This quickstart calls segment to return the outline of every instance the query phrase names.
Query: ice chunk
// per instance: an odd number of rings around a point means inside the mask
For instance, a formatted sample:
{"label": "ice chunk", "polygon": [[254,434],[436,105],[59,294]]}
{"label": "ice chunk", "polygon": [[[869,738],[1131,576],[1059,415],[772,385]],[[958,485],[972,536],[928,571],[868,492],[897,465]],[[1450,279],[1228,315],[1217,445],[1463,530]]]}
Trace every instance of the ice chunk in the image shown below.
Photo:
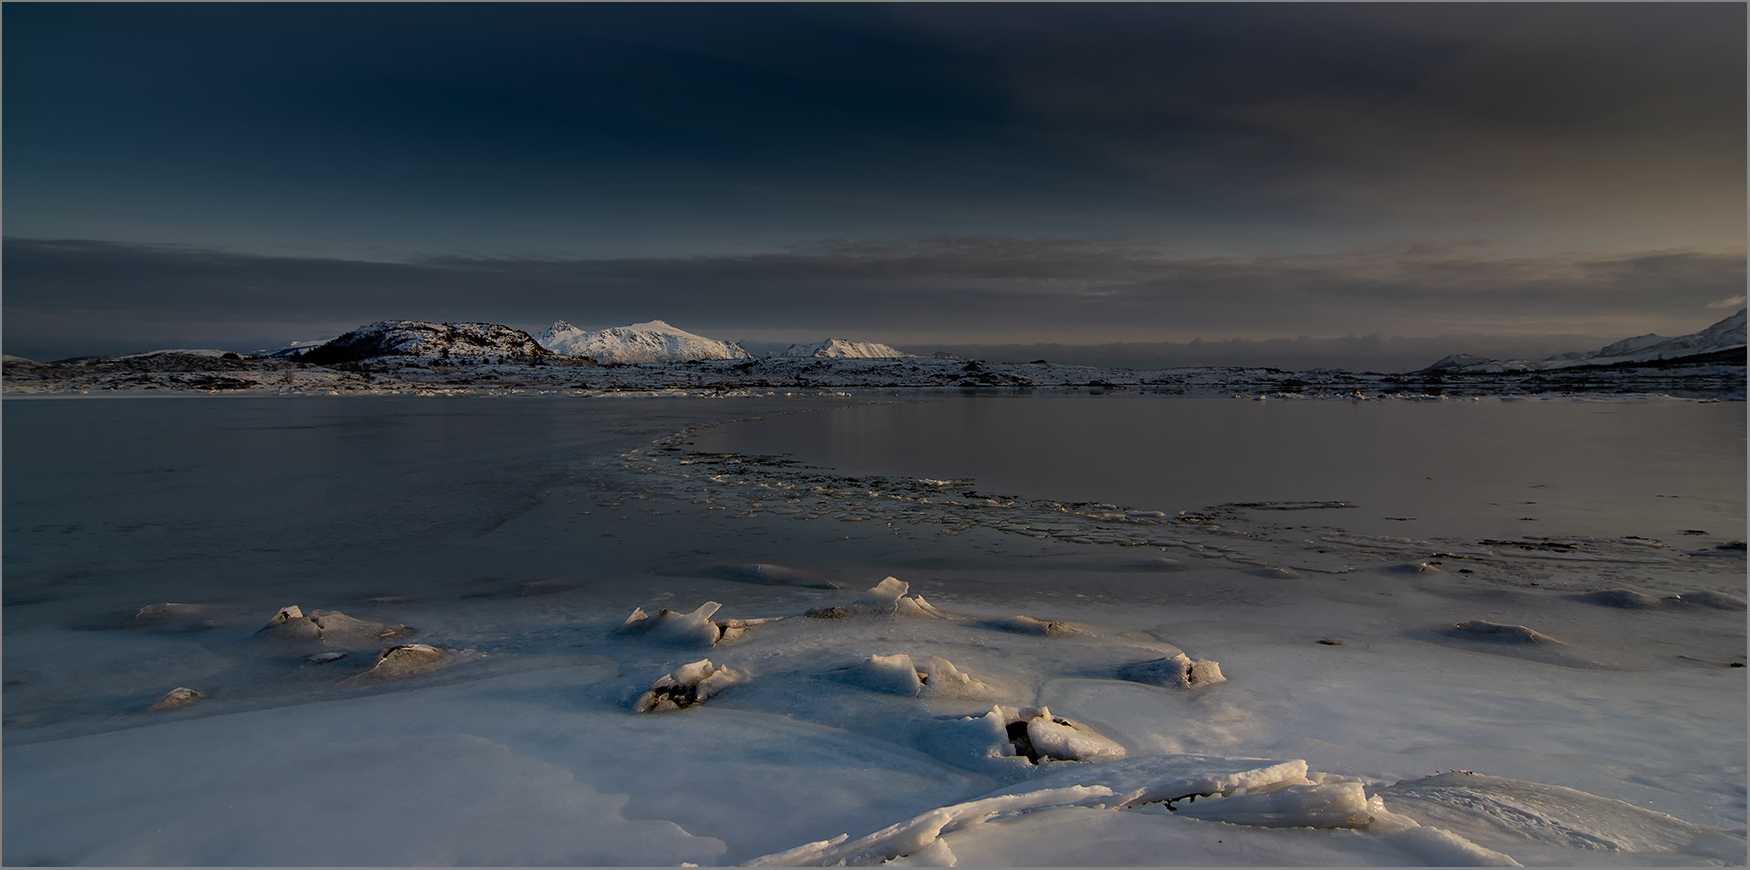
{"label": "ice chunk", "polygon": [[[1102,761],[1123,758],[1126,753],[1123,747],[1084,724],[1052,715],[1048,707],[1038,707],[1020,711],[1030,752],[1017,741],[1017,751],[1034,759],[1047,758],[1068,761]],[[1015,735],[1015,728],[1010,726],[1010,734]]]}
{"label": "ice chunk", "polygon": [[892,611],[896,608],[898,601],[909,589],[909,584],[889,575],[876,586],[869,590],[865,597],[859,600],[856,604],[864,604],[883,611]]}
{"label": "ice chunk", "polygon": [[995,628],[1014,633],[1047,636],[1060,636],[1080,633],[1076,628],[1062,622],[1048,621],[1022,615],[1017,615],[1007,619],[992,621],[988,624]]}
{"label": "ice chunk", "polygon": [[290,605],[281,608],[258,633],[264,633],[281,640],[313,641],[320,640],[321,632],[315,622],[304,615],[300,607],[296,605]]}
{"label": "ice chunk", "polygon": [[907,597],[901,597],[895,602],[894,613],[901,616],[920,616],[936,618],[945,618],[946,614],[931,605],[920,594]]}
{"label": "ice chunk", "polygon": [[638,699],[633,708],[636,712],[662,712],[682,709],[701,703],[730,686],[747,680],[745,675],[725,666],[721,667],[715,665],[706,658],[683,666],[659,679]]}
{"label": "ice chunk", "polygon": [[307,617],[296,604],[281,608],[259,632],[278,639],[293,641],[321,641],[324,645],[352,649],[363,649],[373,647],[381,640],[411,633],[412,629],[404,625],[360,620],[335,610],[315,610]]}
{"label": "ice chunk", "polygon": [[651,616],[641,607],[636,607],[616,630],[620,632],[631,632],[650,628],[655,623],[649,622]]}
{"label": "ice chunk", "polygon": [[270,629],[292,620],[297,620],[305,618],[299,605],[288,605],[280,609],[263,628],[263,630]]}
{"label": "ice chunk", "polygon": [[910,655],[904,653],[892,655],[872,655],[854,671],[856,681],[860,684],[878,691],[909,697],[916,697],[924,685]]}
{"label": "ice chunk", "polygon": [[1191,660],[1184,652],[1173,656],[1131,664],[1120,668],[1119,675],[1122,679],[1149,684],[1188,687],[1208,685],[1226,681],[1217,661],[1205,659]]}
{"label": "ice chunk", "polygon": [[148,712],[160,712],[183,708],[207,699],[206,695],[193,689],[185,687],[179,687],[170,691],[156,701],[147,708]]}
{"label": "ice chunk", "polygon": [[685,614],[665,609],[660,609],[653,618],[641,608],[636,608],[616,631],[623,633],[638,633],[649,631],[656,637],[673,643],[710,646],[734,640],[745,634],[748,627],[773,620],[728,618],[720,620],[710,619],[723,605],[713,601],[708,601],[692,612]]}
{"label": "ice chunk", "polygon": [[659,611],[654,631],[658,636],[673,642],[694,643],[710,647],[723,638],[724,630],[709,619],[722,607],[718,602],[708,601],[690,613],[684,615],[665,610]]}
{"label": "ice chunk", "polygon": [[1227,797],[1209,797],[1200,802],[1194,796],[1171,808],[1180,815],[1211,821],[1268,827],[1313,827],[1328,828],[1365,826],[1371,819],[1364,787],[1358,781],[1327,784],[1289,785],[1257,792],[1251,791]]}
{"label": "ice chunk", "polygon": [[382,649],[372,669],[342,682],[343,685],[357,685],[403,679],[447,667],[455,663],[458,657],[457,651],[435,647],[426,644],[414,643]]}
{"label": "ice chunk", "polygon": [[848,605],[811,608],[805,615],[812,618],[835,619],[861,615],[891,614],[901,616],[948,618],[948,615],[931,605],[920,595],[906,596],[910,585],[893,577],[887,577],[857,600]]}
{"label": "ice chunk", "polygon": [[1062,770],[1045,774],[1015,788],[1025,789],[1048,788],[1073,784],[1100,785],[1108,788],[1115,794],[1111,801],[1100,805],[1112,808],[1132,808],[1148,804],[1177,801],[1191,796],[1232,795],[1243,790],[1255,792],[1292,785],[1311,785],[1305,760],[1272,761],[1265,759],[1233,758],[1198,755],[1166,755],[1129,759],[1092,765],[1065,766]]}
{"label": "ice chunk", "polygon": [[943,833],[998,817],[1046,807],[1085,805],[1109,797],[1112,791],[1102,787],[1071,786],[1060,788],[986,798],[936,809],[847,843],[848,834],[747,861],[745,866],[808,866],[867,865],[909,855],[918,855],[936,844]]}
{"label": "ice chunk", "polygon": [[411,629],[404,625],[360,620],[335,610],[316,610],[308,618],[317,625],[323,643],[333,645],[373,645],[375,641],[411,633]]}
{"label": "ice chunk", "polygon": [[1367,800],[1370,818],[1369,832],[1390,845],[1414,856],[1431,866],[1524,866],[1506,854],[1482,847],[1456,834],[1441,829],[1421,826],[1416,820],[1387,810],[1381,796],[1375,795]]}
{"label": "ice chunk", "polygon": [[1009,717],[999,705],[983,715],[947,719],[933,742],[944,755],[968,758],[1016,758],[1016,750],[1008,735]]}
{"label": "ice chunk", "polygon": [[990,686],[958,669],[953,663],[939,656],[932,656],[929,661],[921,696],[928,698],[987,698],[997,694]]}

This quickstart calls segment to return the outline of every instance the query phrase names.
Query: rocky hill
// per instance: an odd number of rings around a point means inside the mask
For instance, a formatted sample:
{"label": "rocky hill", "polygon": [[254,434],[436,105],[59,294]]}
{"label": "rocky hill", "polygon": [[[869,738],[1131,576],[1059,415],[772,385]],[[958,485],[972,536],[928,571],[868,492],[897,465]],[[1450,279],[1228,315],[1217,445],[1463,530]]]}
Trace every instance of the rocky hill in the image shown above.
{"label": "rocky hill", "polygon": [[382,321],[363,326],[318,346],[290,354],[287,358],[307,363],[323,365],[387,358],[424,362],[447,361],[457,363],[528,362],[553,354],[526,332],[497,324],[472,322],[454,323],[436,323],[421,321]]}

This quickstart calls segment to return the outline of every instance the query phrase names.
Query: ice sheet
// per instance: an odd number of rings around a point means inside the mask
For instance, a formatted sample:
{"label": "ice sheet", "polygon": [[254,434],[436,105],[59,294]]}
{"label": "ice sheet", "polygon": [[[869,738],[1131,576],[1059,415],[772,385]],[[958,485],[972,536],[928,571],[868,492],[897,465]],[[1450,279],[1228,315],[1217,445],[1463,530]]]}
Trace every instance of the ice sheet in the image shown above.
{"label": "ice sheet", "polygon": [[[1386,538],[1341,527],[1346,509],[1307,510],[1321,528],[1302,530],[1278,511],[1236,507],[1188,520],[1118,504],[1051,509],[968,495],[952,481],[855,479],[763,460],[693,469],[668,438],[705,422],[833,405],[834,401],[311,399],[6,402],[4,859],[7,863],[446,864],[734,864],[846,835],[845,844],[973,800],[1067,788],[1125,790],[1116,765],[1173,763],[1206,780],[1262,760],[1318,775],[1299,797],[1255,797],[1277,814],[1359,786],[1391,813],[1525,863],[1685,864],[1744,855],[1744,615],[1695,592],[1744,597],[1742,554],[1683,537],[1550,535],[1505,546],[1463,536]],[[1030,810],[942,828],[901,862],[981,864],[1407,864],[1470,855],[1435,833],[1272,827],[1191,818],[1153,804],[1124,809],[1044,803]],[[474,653],[450,667],[388,683],[342,686],[374,661],[375,648],[320,662],[257,631],[289,604],[414,630],[392,640]],[[1529,783],[1553,829],[1622,837],[1615,851],[1499,830],[1487,812],[1394,785],[1457,769]],[[985,716],[993,707],[1047,707],[1122,746],[1128,762],[1029,762]],[[747,677],[694,707],[656,716],[632,712],[654,681],[704,657]],[[636,606],[740,627],[711,647],[617,630]],[[971,676],[983,691],[892,693],[868,684],[866,663],[906,657],[914,674]],[[1136,665],[1183,655],[1218,662],[1226,682],[1187,686],[1128,680]],[[1528,648],[1449,633],[1469,621],[1526,626],[1561,643]],[[179,685],[208,696],[184,709],[149,714],[145,707]],[[1620,608],[1592,593],[1625,589],[1665,604]],[[1017,614],[1075,630],[1004,631]]]}

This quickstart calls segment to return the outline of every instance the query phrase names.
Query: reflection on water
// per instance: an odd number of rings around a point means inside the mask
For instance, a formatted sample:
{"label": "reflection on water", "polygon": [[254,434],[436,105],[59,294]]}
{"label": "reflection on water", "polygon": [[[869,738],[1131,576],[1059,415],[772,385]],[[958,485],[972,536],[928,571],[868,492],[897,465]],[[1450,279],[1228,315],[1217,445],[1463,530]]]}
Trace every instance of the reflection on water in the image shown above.
{"label": "reflection on water", "polygon": [[790,457],[844,474],[973,479],[979,491],[1037,499],[1097,502],[1176,513],[1231,502],[1348,502],[1359,506],[1336,522],[1371,535],[1510,537],[1548,534],[1677,538],[1694,529],[1731,540],[1744,537],[1745,415],[1740,404],[1677,402],[1438,402],[1242,401],[1227,399],[1047,395],[1016,397],[957,397],[776,416],[707,428],[692,435],[691,450]]}

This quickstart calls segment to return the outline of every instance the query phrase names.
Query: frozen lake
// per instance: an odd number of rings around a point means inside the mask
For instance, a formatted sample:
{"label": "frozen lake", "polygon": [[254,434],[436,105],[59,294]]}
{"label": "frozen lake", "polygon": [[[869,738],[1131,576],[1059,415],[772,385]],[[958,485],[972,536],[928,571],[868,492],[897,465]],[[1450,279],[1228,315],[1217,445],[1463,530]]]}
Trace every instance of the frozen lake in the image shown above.
{"label": "frozen lake", "polygon": [[[991,398],[790,398],[149,397],[5,401],[5,862],[79,864],[737,864],[849,833],[850,843],[789,853],[785,860],[1088,864],[1410,864],[1512,857],[1525,864],[1744,862],[1744,554],[1745,422],[1742,404],[1685,402],[1285,402],[1062,395]],[[1066,716],[1129,760],[1029,762],[974,723],[994,706]],[[417,629],[405,638],[282,643],[257,631],[286,604]],[[706,656],[746,678],[699,708],[641,716],[630,707],[657,678]],[[713,647],[677,635],[616,633],[634,607],[689,612],[710,600],[718,620],[781,617]],[[1234,786],[1203,819],[1161,803],[1100,804],[1129,781],[1200,782],[1231,767]],[[809,609],[851,605],[891,574],[943,615],[795,619]],[[895,692],[871,655],[950,660],[982,689]],[[364,679],[379,647],[411,641],[456,652],[446,668],[391,682]],[[922,814],[992,795],[993,820],[838,848]],[[1133,666],[1178,652],[1219,662],[1227,681],[1189,688],[1138,681]],[[1385,803],[1372,826],[1340,820],[1361,790]],[[179,685],[208,699],[168,713],[144,708]],[[1023,613],[1075,632],[1035,635],[998,621]],[[1536,635],[1479,632],[1479,622],[1533,629]]]}
{"label": "frozen lake", "polygon": [[1569,402],[1483,401],[1383,402],[1178,399],[1112,394],[975,397],[869,405],[823,414],[784,415],[714,427],[693,439],[698,450],[788,454],[803,462],[852,474],[974,478],[980,490],[1064,501],[1104,501],[1138,509],[1196,510],[1225,502],[1350,502],[1358,508],[1341,519],[1344,526],[1377,534],[1495,536],[1550,534],[1677,536],[1693,528],[1737,539],[1744,528],[1745,420],[1740,404],[1654,401]]}

